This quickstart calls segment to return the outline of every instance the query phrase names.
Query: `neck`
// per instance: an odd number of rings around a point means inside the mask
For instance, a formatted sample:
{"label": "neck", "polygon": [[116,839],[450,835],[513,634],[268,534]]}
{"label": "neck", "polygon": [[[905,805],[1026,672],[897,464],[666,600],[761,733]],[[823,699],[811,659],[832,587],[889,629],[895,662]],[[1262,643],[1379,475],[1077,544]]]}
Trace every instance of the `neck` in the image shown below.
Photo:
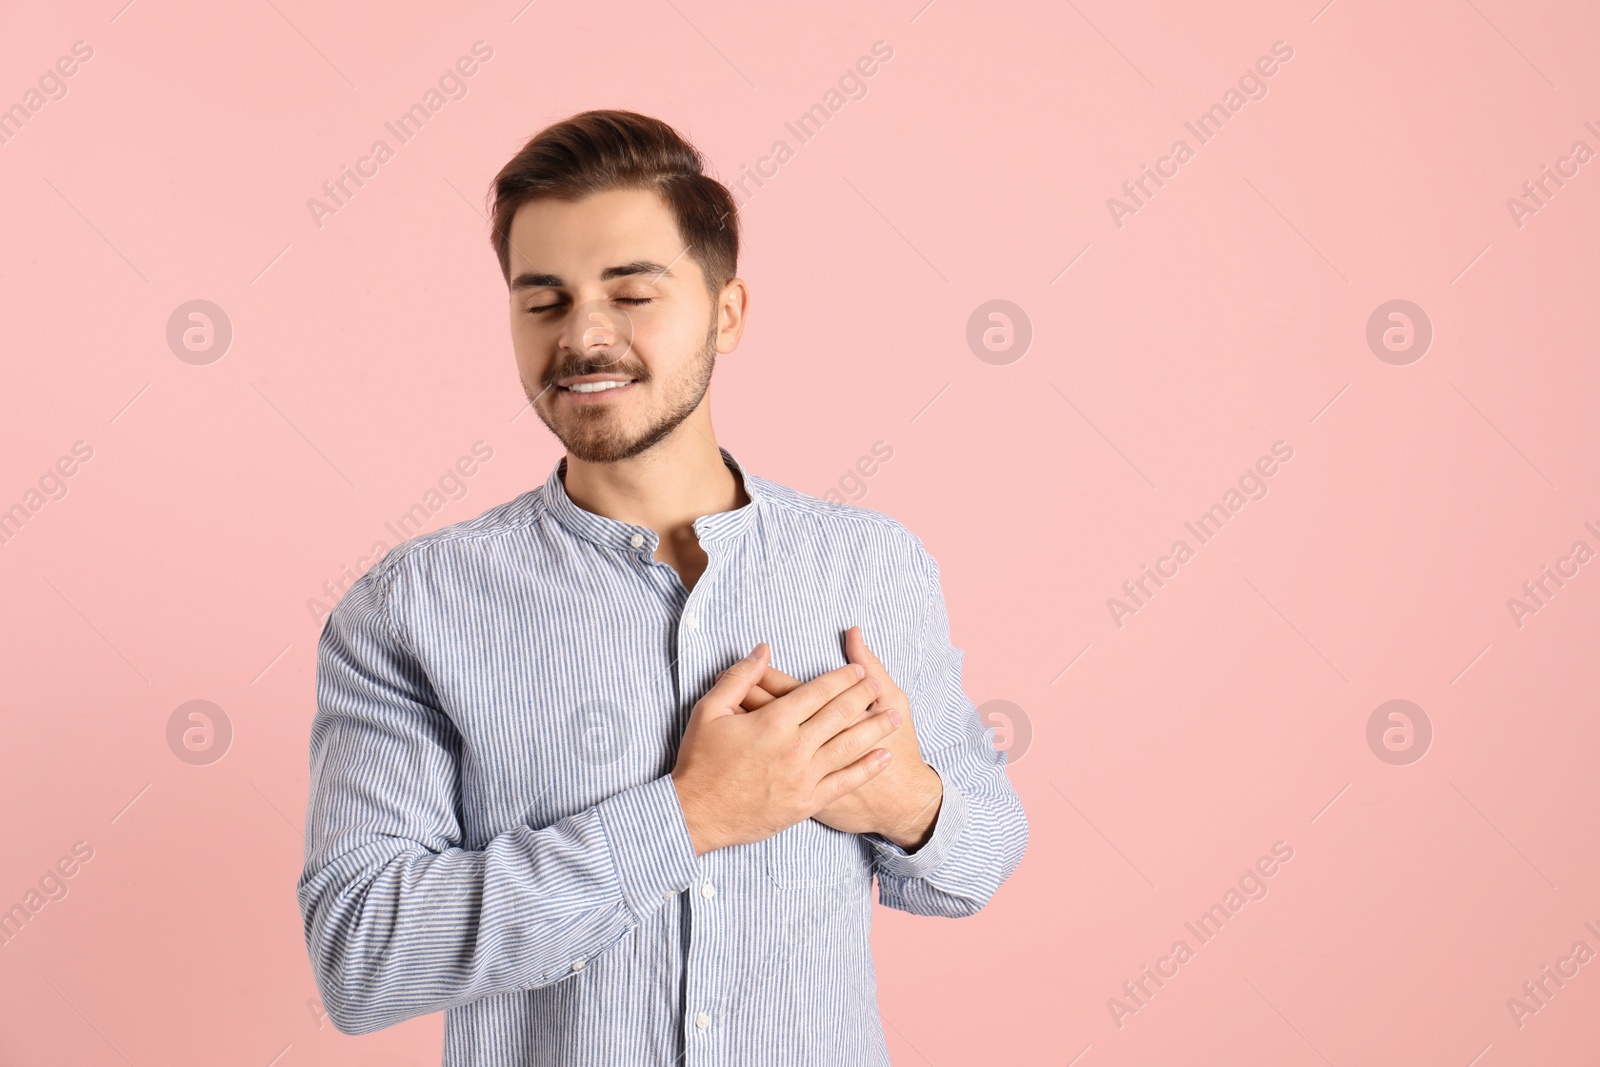
{"label": "neck", "polygon": [[585,510],[625,523],[647,526],[656,530],[664,545],[692,535],[692,524],[697,517],[736,509],[749,502],[741,482],[726,465],[714,437],[708,414],[703,405],[655,447],[629,459],[611,463],[587,462],[568,454],[564,488],[574,503]]}

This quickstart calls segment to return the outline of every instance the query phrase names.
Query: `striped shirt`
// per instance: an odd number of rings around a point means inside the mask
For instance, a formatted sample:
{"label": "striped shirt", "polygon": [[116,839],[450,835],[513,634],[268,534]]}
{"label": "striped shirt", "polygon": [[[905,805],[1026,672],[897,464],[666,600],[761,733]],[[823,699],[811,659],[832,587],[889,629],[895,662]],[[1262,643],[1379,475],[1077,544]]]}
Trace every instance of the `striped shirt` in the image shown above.
{"label": "striped shirt", "polygon": [[[917,915],[963,917],[980,910],[1022,859],[1028,825],[991,738],[961,686],[962,651],[951,646],[938,565],[915,535],[882,513],[811,497],[744,471],[724,448],[722,459],[743,482],[750,504],[693,521],[708,567],[689,592],[673,568],[655,559],[657,532],[582,510],[564,491],[565,458],[541,486],[469,520],[402,542],[351,586],[320,633],[304,870],[296,886],[310,960],[328,1017],[345,1034],[365,1033],[444,1010],[444,1067],[888,1065],[869,939],[874,875],[880,904]],[[765,639],[773,665],[802,681],[845,664],[843,633],[855,623],[908,698],[923,757],[943,780],[943,801],[930,839],[910,853],[874,834],[846,834],[809,819],[765,840],[696,856],[670,775],[690,711],[720,672]]]}

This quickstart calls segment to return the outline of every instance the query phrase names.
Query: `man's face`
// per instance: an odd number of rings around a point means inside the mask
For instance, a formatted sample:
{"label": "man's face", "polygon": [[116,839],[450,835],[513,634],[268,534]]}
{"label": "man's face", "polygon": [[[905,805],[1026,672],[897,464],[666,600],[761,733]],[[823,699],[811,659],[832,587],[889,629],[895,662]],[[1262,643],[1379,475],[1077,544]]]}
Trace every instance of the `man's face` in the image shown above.
{"label": "man's face", "polygon": [[697,260],[686,251],[673,216],[663,200],[650,190],[620,190],[595,194],[577,202],[541,199],[522,205],[513,217],[509,238],[511,334],[521,379],[534,410],[574,457],[591,462],[615,462],[639,454],[667,437],[704,402],[717,351],[729,351],[737,341],[738,329],[719,329],[719,317]]}

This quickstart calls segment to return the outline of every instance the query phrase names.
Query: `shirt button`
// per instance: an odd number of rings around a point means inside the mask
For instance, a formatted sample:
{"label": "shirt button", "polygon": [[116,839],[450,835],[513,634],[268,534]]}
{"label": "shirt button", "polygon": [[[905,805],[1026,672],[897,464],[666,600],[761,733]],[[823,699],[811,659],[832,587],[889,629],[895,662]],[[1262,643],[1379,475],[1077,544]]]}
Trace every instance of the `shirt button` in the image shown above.
{"label": "shirt button", "polygon": [[715,895],[716,891],[714,884],[710,882],[707,882],[702,885],[701,890],[702,895],[707,898],[711,898]]}
{"label": "shirt button", "polygon": [[668,890],[663,893],[663,898],[667,900],[673,899],[679,892],[675,890]]}
{"label": "shirt button", "polygon": [[702,1012],[695,1017],[695,1023],[696,1027],[703,1030],[709,1027],[711,1020],[709,1014]]}
{"label": "shirt button", "polygon": [[571,970],[575,972],[580,971],[585,968],[585,961],[581,960],[575,960],[571,965]]}
{"label": "shirt button", "polygon": [[644,536],[640,533],[635,532],[632,536],[630,540],[631,545],[635,548],[642,547],[645,541]]}
{"label": "shirt button", "polygon": [[694,630],[698,628],[699,621],[696,615],[692,612],[685,612],[682,617],[683,625],[690,630]]}

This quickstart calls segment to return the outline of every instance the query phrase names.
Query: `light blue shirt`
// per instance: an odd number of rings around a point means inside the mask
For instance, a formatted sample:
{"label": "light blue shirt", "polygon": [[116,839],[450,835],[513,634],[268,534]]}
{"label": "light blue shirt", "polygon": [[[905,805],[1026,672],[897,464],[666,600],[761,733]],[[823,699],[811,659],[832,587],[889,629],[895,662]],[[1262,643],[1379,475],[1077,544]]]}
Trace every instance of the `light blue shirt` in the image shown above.
{"label": "light blue shirt", "polygon": [[[320,633],[304,871],[296,887],[310,958],[328,1017],[345,1034],[368,1033],[426,1013],[445,1011],[444,1067],[888,1065],[869,939],[874,874],[881,905],[925,916],[967,917],[983,907],[1022,859],[1028,826],[999,754],[961,685],[962,652],[952,647],[938,567],[916,536],[880,512],[820,500],[746,472],[723,450],[751,503],[693,522],[709,564],[691,592],[655,554],[657,533],[583,510],[564,491],[564,458],[543,485],[476,517],[399,544],[349,588]],[[910,854],[877,835],[846,834],[809,819],[769,839],[696,857],[670,775],[690,711],[720,672],[764,639],[778,668],[804,681],[844,664],[843,634],[854,623],[908,697],[923,757],[943,779],[943,801],[930,839]]]}

